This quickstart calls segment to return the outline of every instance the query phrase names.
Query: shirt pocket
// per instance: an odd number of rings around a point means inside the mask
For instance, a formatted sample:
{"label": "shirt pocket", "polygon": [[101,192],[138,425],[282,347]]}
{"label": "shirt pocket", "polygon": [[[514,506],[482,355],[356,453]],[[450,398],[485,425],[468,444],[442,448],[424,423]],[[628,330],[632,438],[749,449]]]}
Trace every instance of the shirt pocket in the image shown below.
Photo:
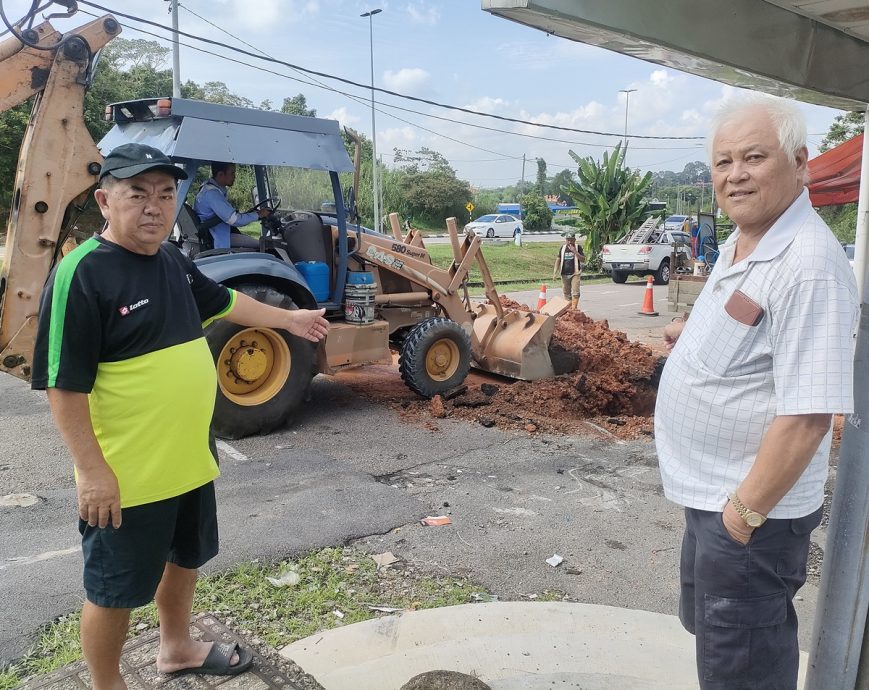
{"label": "shirt pocket", "polygon": [[749,325],[736,320],[722,309],[715,320],[711,322],[700,340],[701,346],[697,355],[701,368],[714,375],[730,377],[753,374],[768,368],[771,351],[768,336],[768,315],[764,315],[763,319],[756,325]]}

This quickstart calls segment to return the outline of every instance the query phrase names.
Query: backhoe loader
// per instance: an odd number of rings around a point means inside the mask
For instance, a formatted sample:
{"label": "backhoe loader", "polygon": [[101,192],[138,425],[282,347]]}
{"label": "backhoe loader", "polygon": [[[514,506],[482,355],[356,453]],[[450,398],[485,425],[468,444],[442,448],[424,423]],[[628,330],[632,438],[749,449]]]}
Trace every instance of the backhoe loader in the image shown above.
{"label": "backhoe loader", "polygon": [[[446,269],[433,266],[421,235],[413,229],[403,235],[396,214],[390,216],[392,236],[350,224],[339,175],[354,171],[337,122],[182,99],[148,99],[108,105],[105,116],[115,126],[96,146],[83,123],[83,99],[97,52],[121,30],[117,20],[107,15],[62,36],[46,22],[32,30],[28,46],[13,35],[0,44],[0,112],[34,96],[32,115],[22,144],[0,280],[0,370],[24,379],[29,378],[40,294],[51,268],[78,239],[70,226],[71,211],[84,202],[96,182],[103,155],[122,143],[136,141],[158,147],[189,173],[179,189],[176,225],[169,239],[191,255],[204,275],[267,303],[290,309],[324,307],[331,324],[329,336],[317,346],[280,330],[245,328],[224,321],[209,325],[205,332],[217,368],[219,388],[212,427],[217,435],[232,438],[269,431],[287,422],[305,398],[316,373],[333,374],[345,367],[392,362],[393,350],[399,353],[399,372],[408,387],[428,398],[460,386],[471,367],[513,378],[532,380],[556,375],[549,349],[556,316],[568,307],[565,300],[554,298],[541,313],[503,309],[475,234],[459,236],[454,219],[446,219],[454,260]],[[206,232],[187,202],[198,170],[214,161],[232,162],[254,171],[257,206],[270,206],[275,213],[261,222],[258,250],[208,249]],[[302,201],[285,170],[311,170],[334,200],[314,211],[311,200]],[[474,264],[480,269],[488,302],[476,304],[467,295],[468,273]],[[349,215],[356,217],[351,191]]]}

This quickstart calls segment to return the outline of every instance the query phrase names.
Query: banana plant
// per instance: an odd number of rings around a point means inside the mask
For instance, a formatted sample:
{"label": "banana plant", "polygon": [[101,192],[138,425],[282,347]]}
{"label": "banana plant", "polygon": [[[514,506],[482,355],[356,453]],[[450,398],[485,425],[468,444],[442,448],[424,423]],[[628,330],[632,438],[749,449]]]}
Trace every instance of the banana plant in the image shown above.
{"label": "banana plant", "polygon": [[601,162],[590,157],[580,158],[572,149],[568,152],[578,165],[577,174],[578,180],[565,185],[564,191],[573,199],[585,228],[586,239],[584,248],[586,256],[593,262],[597,260],[601,247],[620,238],[641,222],[645,214],[647,191],[652,181],[652,172],[641,175],[639,171],[628,168],[624,165],[625,153],[619,142],[611,154],[605,151]]}

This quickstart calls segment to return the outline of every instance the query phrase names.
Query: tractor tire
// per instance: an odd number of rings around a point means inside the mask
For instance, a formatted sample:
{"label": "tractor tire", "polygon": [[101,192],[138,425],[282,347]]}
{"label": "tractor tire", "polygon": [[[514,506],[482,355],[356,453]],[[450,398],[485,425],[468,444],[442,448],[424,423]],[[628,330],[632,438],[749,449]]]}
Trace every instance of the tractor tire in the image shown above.
{"label": "tractor tire", "polygon": [[[217,370],[218,387],[211,429],[217,437],[236,439],[255,434],[265,434],[288,422],[306,398],[311,381],[316,373],[315,364],[315,344],[282,330],[267,328],[249,328],[221,319],[209,326],[205,333]],[[290,297],[270,287],[247,284],[235,289],[265,304],[286,309],[298,309]]]}
{"label": "tractor tire", "polygon": [[654,274],[654,283],[657,285],[668,285],[671,275],[670,264],[669,259],[663,259],[659,266],[658,270]]}
{"label": "tractor tire", "polygon": [[621,271],[613,270],[611,276],[614,283],[620,284],[624,284],[628,277],[628,273],[625,271]]}
{"label": "tractor tire", "polygon": [[441,317],[435,317],[424,320],[412,328],[400,349],[399,368],[402,379],[407,386],[422,397],[429,398],[450,390],[460,385],[466,377],[470,367],[472,356],[470,337],[457,322]]}

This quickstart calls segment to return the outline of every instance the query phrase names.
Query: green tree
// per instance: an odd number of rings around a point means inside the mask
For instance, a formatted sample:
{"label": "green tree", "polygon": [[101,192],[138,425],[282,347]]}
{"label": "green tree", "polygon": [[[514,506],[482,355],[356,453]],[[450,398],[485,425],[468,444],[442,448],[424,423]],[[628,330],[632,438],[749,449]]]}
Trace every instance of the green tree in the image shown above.
{"label": "green tree", "polygon": [[836,116],[819,148],[820,152],[822,153],[843,143],[863,132],[864,128],[864,114],[861,112],[850,112],[843,115]]}
{"label": "green tree", "polygon": [[574,205],[574,201],[569,195],[567,191],[567,186],[575,181],[574,174],[568,169],[563,169],[554,176],[550,183],[550,192],[558,196],[559,201],[567,205]]}
{"label": "green tree", "polygon": [[590,157],[581,158],[571,150],[569,154],[578,164],[578,181],[568,185],[568,193],[574,200],[587,232],[585,253],[592,265],[599,261],[599,253],[603,244],[613,241],[624,234],[640,221],[645,212],[645,197],[652,180],[652,172],[644,174],[624,166],[624,153],[619,142],[611,155],[604,151],[602,163]]}
{"label": "green tree", "polygon": [[537,193],[527,194],[523,199],[521,203],[524,217],[524,227],[528,230],[547,230],[551,228],[552,218],[552,214],[543,196]]}
{"label": "green tree", "polygon": [[295,96],[284,98],[283,103],[281,108],[281,112],[286,114],[311,117],[316,117],[317,113],[316,109],[309,108],[307,104],[306,97],[300,93]]}
{"label": "green tree", "polygon": [[536,159],[537,166],[536,185],[536,189],[539,194],[543,195],[547,193],[546,189],[547,185],[547,175],[546,177],[547,166],[545,160],[541,158]]}
{"label": "green tree", "polygon": [[454,170],[440,152],[424,147],[414,153],[396,150],[395,164],[401,169],[402,174],[397,177],[403,200],[406,213],[433,225],[442,225],[447,217],[465,218],[466,213],[465,206],[473,197],[468,182],[458,179]]}
{"label": "green tree", "polygon": [[0,114],[0,180],[5,181],[0,187],[0,211],[4,215],[0,219],[3,223],[0,227],[0,233],[6,233],[5,220],[11,203],[20,146],[25,132],[31,109],[31,102],[27,101]]}

